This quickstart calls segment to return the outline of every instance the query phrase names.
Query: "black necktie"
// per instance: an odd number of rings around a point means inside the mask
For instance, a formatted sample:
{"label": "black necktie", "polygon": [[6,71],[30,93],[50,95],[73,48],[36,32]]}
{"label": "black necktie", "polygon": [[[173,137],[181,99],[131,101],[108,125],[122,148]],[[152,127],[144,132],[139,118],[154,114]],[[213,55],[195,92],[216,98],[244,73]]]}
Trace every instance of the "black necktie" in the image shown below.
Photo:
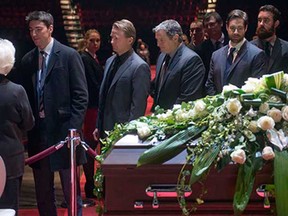
{"label": "black necktie", "polygon": [[38,88],[38,93],[39,111],[39,116],[40,118],[44,118],[45,117],[44,110],[44,98],[43,96],[44,84],[47,70],[46,65],[46,61],[47,53],[43,52],[45,51],[40,51],[41,57],[40,59],[41,67],[39,71],[40,75],[39,73]]}
{"label": "black necktie", "polygon": [[234,55],[233,55],[236,49],[237,48],[232,47],[231,49],[230,47],[230,51],[229,54],[227,58],[227,61],[229,65],[230,67],[233,61]]}
{"label": "black necktie", "polygon": [[232,64],[234,56],[233,55],[234,51],[235,53],[236,48],[232,47],[231,49],[230,47],[230,51],[229,54],[227,58],[226,65],[226,69],[224,73],[224,85],[227,85],[228,83],[228,76],[230,72],[230,68]]}
{"label": "black necktie", "polygon": [[265,42],[265,45],[264,50],[267,56],[270,57],[270,44],[267,40],[267,42]]}
{"label": "black necktie", "polygon": [[160,73],[160,85],[161,87],[166,73],[167,71],[167,70],[171,57],[167,54],[165,57],[163,62],[162,65]]}

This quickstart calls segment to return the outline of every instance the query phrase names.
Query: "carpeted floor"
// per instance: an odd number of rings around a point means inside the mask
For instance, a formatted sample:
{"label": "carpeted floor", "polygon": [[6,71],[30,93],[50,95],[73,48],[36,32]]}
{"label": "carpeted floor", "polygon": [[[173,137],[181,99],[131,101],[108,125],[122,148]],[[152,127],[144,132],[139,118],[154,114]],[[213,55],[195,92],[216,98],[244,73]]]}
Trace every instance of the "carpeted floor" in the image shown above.
{"label": "carpeted floor", "polygon": [[[20,199],[20,208],[19,215],[17,216],[38,216],[37,206],[36,201],[35,194],[35,190],[33,177],[32,170],[30,167],[26,166],[25,168],[25,172],[23,178]],[[59,216],[68,216],[68,214],[67,209],[60,206],[62,202],[64,199],[61,187],[59,175],[58,173],[55,173],[55,191],[58,215]],[[87,207],[83,208],[83,216],[97,216],[95,206],[91,206],[93,207]],[[82,172],[80,183],[81,181],[81,187],[82,197],[84,200],[85,196],[84,191],[83,189],[85,181],[85,177],[81,169],[81,174]]]}

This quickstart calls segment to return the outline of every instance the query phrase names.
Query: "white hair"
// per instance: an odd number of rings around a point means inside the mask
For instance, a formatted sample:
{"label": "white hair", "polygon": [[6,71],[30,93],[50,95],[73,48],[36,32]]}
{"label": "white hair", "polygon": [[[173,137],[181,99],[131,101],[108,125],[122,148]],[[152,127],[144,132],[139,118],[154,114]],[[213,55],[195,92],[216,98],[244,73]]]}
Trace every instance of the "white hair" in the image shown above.
{"label": "white hair", "polygon": [[10,72],[14,65],[15,61],[15,48],[12,43],[8,40],[4,39],[0,39],[0,74],[6,75]]}

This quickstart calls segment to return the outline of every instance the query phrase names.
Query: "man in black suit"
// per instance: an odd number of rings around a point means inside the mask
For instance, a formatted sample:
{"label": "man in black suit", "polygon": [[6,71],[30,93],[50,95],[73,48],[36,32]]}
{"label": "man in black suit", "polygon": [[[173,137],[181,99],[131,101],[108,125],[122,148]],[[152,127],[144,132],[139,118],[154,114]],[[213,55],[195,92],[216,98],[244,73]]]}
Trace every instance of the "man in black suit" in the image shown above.
{"label": "man in black suit", "polygon": [[182,39],[182,29],[178,22],[174,20],[165,20],[153,29],[158,46],[161,52],[158,58],[156,66],[156,77],[153,82],[151,94],[154,99],[153,109],[158,105],[162,108],[167,109],[172,108],[174,104],[180,104],[188,101],[195,100],[203,96],[203,92],[205,68],[199,56],[193,51],[183,44]]}
{"label": "man in black suit", "polygon": [[208,39],[203,41],[201,44],[195,47],[194,51],[199,54],[205,66],[206,71],[205,76],[205,82],[206,82],[208,75],[208,74],[210,67],[210,63],[211,57],[213,52],[224,46],[228,43],[228,38],[225,37],[222,31],[223,23],[223,21],[220,15],[216,12],[209,12],[204,15],[203,20],[203,24],[208,37]]}
{"label": "man in black suit", "polygon": [[200,45],[204,40],[205,39],[205,35],[203,23],[202,21],[194,21],[192,22],[191,22],[189,31],[190,33],[191,40],[188,46],[190,49],[195,50],[196,46]]}
{"label": "man in black suit", "polygon": [[96,140],[100,137],[102,138],[106,136],[105,131],[111,131],[116,123],[124,123],[132,120],[144,115],[145,113],[150,86],[150,69],[147,63],[134,51],[132,47],[136,39],[136,29],[131,21],[123,19],[113,23],[111,33],[111,44],[115,54],[106,61],[104,72],[104,77],[100,88],[98,117],[95,131],[93,133]]}
{"label": "man in black suit", "polygon": [[[26,54],[21,61],[21,69],[23,84],[27,92],[34,115],[36,124],[32,131],[28,133],[28,151],[30,157],[65,139],[70,129],[74,129],[81,130],[88,101],[87,85],[84,71],[84,67],[80,56],[77,51],[60,43],[52,37],[53,27],[53,18],[51,14],[43,11],[35,11],[28,14],[26,20],[29,26],[30,35],[36,47]],[[35,184],[37,204],[40,216],[57,216],[54,189],[54,171],[59,171],[64,195],[69,211],[70,189],[70,156],[68,146],[64,144],[64,147],[45,158],[33,164],[32,165]],[[78,165],[85,163],[86,159],[84,149],[78,146],[76,155],[78,160]],[[82,215],[82,203],[79,183],[78,181],[77,199],[78,215]]]}
{"label": "man in black suit", "polygon": [[287,74],[288,70],[288,42],[284,40],[277,37],[276,31],[280,24],[280,19],[281,13],[277,8],[272,5],[265,5],[260,7],[258,15],[258,23],[257,27],[256,34],[258,38],[252,41],[252,43],[265,51],[267,58],[267,72],[272,73],[284,70]]}
{"label": "man in black suit", "polygon": [[246,13],[240,10],[232,10],[228,15],[226,23],[226,28],[230,39],[229,44],[218,50],[213,53],[211,60],[210,69],[206,86],[208,95],[214,95],[222,92],[223,86],[230,83],[236,86],[240,88],[249,77],[259,77],[266,73],[265,66],[265,56],[264,52],[260,49],[253,45],[245,39],[245,34],[247,30],[248,26],[248,17]]}

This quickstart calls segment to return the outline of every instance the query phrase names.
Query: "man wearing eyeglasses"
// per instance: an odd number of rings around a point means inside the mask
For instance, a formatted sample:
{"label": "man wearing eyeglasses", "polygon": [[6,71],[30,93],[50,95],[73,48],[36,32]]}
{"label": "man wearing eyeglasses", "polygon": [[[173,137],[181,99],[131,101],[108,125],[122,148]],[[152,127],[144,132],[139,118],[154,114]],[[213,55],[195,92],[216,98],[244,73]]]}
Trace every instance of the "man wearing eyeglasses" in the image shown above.
{"label": "man wearing eyeglasses", "polygon": [[252,41],[253,44],[264,50],[267,58],[267,72],[272,73],[284,70],[287,74],[288,70],[288,42],[281,39],[277,37],[276,33],[276,29],[280,26],[280,19],[281,13],[277,8],[272,5],[265,5],[260,7],[258,15],[258,22],[257,27],[256,34],[258,38]]}
{"label": "man wearing eyeglasses", "polygon": [[207,82],[206,83],[206,90],[209,95],[213,95],[221,93],[224,85],[232,84],[240,88],[249,77],[259,77],[266,73],[265,66],[265,54],[262,50],[257,47],[253,45],[245,39],[245,34],[247,30],[248,26],[248,18],[247,14],[243,11],[239,10],[232,10],[228,15],[226,23],[226,28],[230,39],[229,44],[221,48],[213,53],[211,58],[210,69]]}
{"label": "man wearing eyeglasses", "polygon": [[203,41],[200,45],[196,46],[195,51],[201,58],[204,64],[206,71],[205,78],[205,82],[207,79],[210,66],[210,60],[213,52],[224,46],[228,43],[228,40],[224,35],[222,31],[223,21],[220,15],[216,12],[209,12],[204,15],[203,21],[204,29],[207,34],[208,39]]}

